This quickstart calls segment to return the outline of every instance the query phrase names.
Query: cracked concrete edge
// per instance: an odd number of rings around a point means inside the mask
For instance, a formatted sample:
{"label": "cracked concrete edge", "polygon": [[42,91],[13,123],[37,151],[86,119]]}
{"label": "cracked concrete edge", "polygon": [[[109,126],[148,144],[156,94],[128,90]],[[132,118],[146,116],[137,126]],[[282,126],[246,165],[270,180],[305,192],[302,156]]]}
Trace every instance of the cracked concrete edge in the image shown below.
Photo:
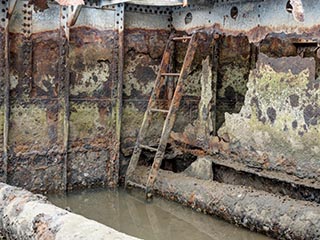
{"label": "cracked concrete edge", "polygon": [[86,240],[84,239],[92,240],[90,239],[101,240],[105,239],[112,240],[138,240],[138,238],[132,237],[97,222],[67,211],[55,206],[46,200],[45,196],[33,194],[29,191],[2,183],[0,183],[0,231],[8,240],[13,239],[29,240],[34,239],[44,239],[49,240],[54,239],[58,240],[79,239]]}

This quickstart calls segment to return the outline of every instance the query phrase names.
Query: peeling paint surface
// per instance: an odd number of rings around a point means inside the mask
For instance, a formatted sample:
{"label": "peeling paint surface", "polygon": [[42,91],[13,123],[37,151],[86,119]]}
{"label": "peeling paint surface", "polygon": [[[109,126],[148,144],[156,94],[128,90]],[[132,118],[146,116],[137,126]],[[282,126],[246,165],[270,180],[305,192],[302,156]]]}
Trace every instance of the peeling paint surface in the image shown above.
{"label": "peeling paint surface", "polygon": [[[163,30],[145,30],[132,28],[125,31],[125,52],[124,79],[123,98],[124,98],[121,140],[122,139],[121,151],[124,156],[130,156],[132,152],[141,123],[152,91],[164,49],[170,32]],[[156,114],[153,119],[154,123],[150,129],[146,143],[152,146],[156,146],[158,142],[164,120],[164,116],[160,114]],[[164,94],[163,99],[157,103],[164,109],[168,107],[168,100]]]}
{"label": "peeling paint surface", "polygon": [[[23,2],[19,2],[13,14],[10,26],[10,114],[9,137],[9,151],[8,182],[37,192],[60,191],[66,188],[63,173],[67,167],[67,175],[68,188],[96,185],[117,185],[117,174],[113,169],[112,159],[117,159],[116,147],[119,143],[115,135],[115,124],[117,93],[117,85],[115,75],[116,62],[115,55],[117,50],[113,47],[118,33],[113,29],[115,12],[88,8],[80,18],[80,24],[71,29],[70,36],[69,49],[61,49],[61,44],[65,39],[59,28],[59,21],[60,7],[54,4],[49,4],[49,9],[42,12],[26,11]],[[110,25],[98,25],[94,26],[84,17],[91,12],[105,15]],[[68,64],[70,72],[70,88],[66,93],[67,79],[60,71],[68,53]],[[4,116],[3,97],[0,95],[0,132],[2,137]],[[32,24],[32,36],[27,39],[25,35],[26,24]],[[67,111],[70,116],[70,128],[66,129],[65,118]],[[26,60],[26,55],[31,50],[32,59]],[[66,106],[66,96],[70,102],[70,108]],[[66,138],[70,138],[67,142],[67,149],[65,146]],[[26,73],[27,69],[31,69],[31,73]],[[1,155],[3,150],[1,137]],[[0,85],[2,90],[3,78]],[[1,27],[1,40],[3,31]]]}
{"label": "peeling paint surface", "polygon": [[[224,126],[219,130],[219,134],[227,133],[230,137],[231,145],[241,152],[241,148],[245,148],[249,150],[260,159],[256,164],[262,167],[279,171],[283,171],[289,174],[293,174],[301,178],[311,178],[318,181],[320,172],[319,151],[319,99],[319,80],[315,78],[315,63],[313,59],[309,58],[291,57],[276,59],[260,54],[256,69],[251,72],[248,84],[248,91],[245,98],[245,103],[239,114],[226,114],[226,121]],[[249,165],[251,160],[247,160]],[[258,161],[253,158],[252,161]]]}

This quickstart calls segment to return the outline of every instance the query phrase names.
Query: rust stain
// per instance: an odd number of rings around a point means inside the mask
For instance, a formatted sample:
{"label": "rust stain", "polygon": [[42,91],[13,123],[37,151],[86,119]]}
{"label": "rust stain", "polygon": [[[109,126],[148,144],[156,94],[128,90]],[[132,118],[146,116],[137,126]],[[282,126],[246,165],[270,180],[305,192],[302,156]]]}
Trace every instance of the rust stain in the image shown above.
{"label": "rust stain", "polygon": [[274,27],[264,26],[259,26],[259,25],[249,30],[245,30],[241,29],[237,30],[232,30],[224,28],[221,24],[216,23],[210,27],[203,28],[199,29],[199,28],[188,29],[187,32],[190,33],[199,30],[199,31],[210,32],[217,32],[221,34],[230,35],[234,36],[243,35],[247,36],[250,42],[258,43],[259,42],[265,38],[268,34],[273,33],[288,33],[288,35],[293,35],[303,37],[319,38],[320,36],[320,24],[312,26],[313,27],[299,27],[295,29],[295,34],[291,34],[292,30],[290,27],[286,26],[282,26],[278,28]]}

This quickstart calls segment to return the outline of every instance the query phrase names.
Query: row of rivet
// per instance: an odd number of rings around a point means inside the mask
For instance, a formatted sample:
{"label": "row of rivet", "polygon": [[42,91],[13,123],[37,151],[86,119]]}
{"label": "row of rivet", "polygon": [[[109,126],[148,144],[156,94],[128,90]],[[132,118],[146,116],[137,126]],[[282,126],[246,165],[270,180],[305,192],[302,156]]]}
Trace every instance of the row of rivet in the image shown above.
{"label": "row of rivet", "polygon": [[0,98],[3,98],[5,77],[5,72],[6,62],[4,61],[3,60],[5,56],[5,51],[4,53],[5,47],[5,34],[4,29],[8,20],[8,5],[9,1],[7,0],[2,0],[0,3],[0,28],[4,31],[0,33],[0,59],[2,59],[2,61],[0,61]]}
{"label": "row of rivet", "polygon": [[23,53],[23,70],[24,68],[23,84],[22,89],[23,87],[24,94],[27,98],[31,90],[33,74],[32,61],[33,44],[31,36],[32,34],[32,23],[33,5],[30,4],[26,2],[23,5],[23,10],[22,8],[23,15],[23,19],[22,30],[24,35],[23,38],[23,47],[22,45]]}

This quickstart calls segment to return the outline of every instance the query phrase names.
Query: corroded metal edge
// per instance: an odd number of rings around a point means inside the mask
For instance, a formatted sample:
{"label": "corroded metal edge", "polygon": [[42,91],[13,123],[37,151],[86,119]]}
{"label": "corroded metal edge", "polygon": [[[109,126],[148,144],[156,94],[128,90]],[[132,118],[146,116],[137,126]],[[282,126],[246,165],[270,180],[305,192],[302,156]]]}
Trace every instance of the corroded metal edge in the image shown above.
{"label": "corroded metal edge", "polygon": [[[213,181],[204,180],[188,177],[182,173],[178,174],[167,171],[160,170],[157,180],[154,187],[156,193],[166,198],[180,203],[207,214],[219,216],[227,221],[249,229],[252,231],[257,231],[272,237],[284,239],[316,239],[320,238],[320,234],[318,230],[320,227],[320,204],[296,200],[286,197],[279,196],[262,191],[258,191],[248,187],[230,185]],[[148,171],[147,167],[139,167],[133,177],[133,181],[143,185],[146,181],[145,177]]]}

